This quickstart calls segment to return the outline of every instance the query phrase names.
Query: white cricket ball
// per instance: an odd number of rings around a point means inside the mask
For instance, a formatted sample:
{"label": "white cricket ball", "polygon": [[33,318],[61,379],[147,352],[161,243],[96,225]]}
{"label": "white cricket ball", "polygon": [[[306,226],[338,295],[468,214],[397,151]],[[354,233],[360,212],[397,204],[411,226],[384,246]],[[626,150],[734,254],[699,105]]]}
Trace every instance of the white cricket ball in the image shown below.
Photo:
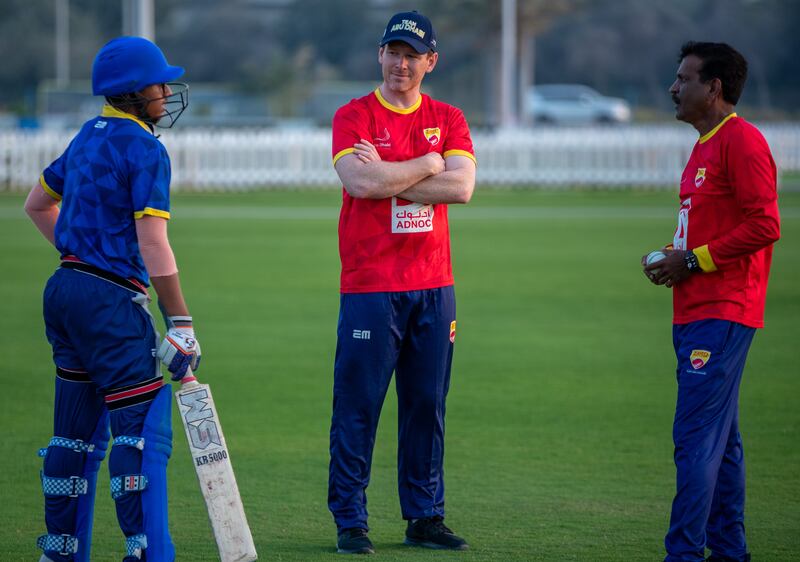
{"label": "white cricket ball", "polygon": [[660,250],[656,250],[649,253],[646,258],[646,266],[660,261],[666,258],[666,254]]}

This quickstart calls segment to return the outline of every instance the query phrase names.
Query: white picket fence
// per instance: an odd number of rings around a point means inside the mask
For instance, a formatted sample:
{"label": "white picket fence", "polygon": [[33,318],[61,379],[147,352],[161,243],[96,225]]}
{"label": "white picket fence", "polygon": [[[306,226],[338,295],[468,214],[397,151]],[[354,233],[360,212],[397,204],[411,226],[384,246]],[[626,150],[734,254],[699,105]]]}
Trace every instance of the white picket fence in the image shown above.
{"label": "white picket fence", "polygon": [[[658,188],[675,186],[697,135],[689,126],[677,124],[673,126],[642,126],[575,128],[550,128],[490,133],[476,132],[473,136],[478,164],[478,180],[481,185],[554,186],[595,185]],[[183,130],[176,129],[161,136],[172,158],[174,188],[185,190],[244,190],[273,187],[340,186],[331,165],[330,130]],[[42,170],[64,150],[74,132],[26,131],[0,132],[0,191],[27,190],[37,179]],[[779,170],[792,172],[800,171],[800,124],[766,124],[760,127],[770,145]]]}

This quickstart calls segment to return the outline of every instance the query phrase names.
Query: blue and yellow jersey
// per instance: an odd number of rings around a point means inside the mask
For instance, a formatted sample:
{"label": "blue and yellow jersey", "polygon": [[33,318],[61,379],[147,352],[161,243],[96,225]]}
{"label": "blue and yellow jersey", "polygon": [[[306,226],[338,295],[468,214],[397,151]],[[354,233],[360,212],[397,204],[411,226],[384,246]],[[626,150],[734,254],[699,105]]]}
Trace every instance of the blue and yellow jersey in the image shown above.
{"label": "blue and yellow jersey", "polygon": [[106,105],[101,115],[85,123],[63,154],[43,172],[40,181],[46,192],[62,203],[55,231],[55,244],[62,256],[73,255],[85,262],[125,278],[134,278],[147,285],[149,280],[139,249],[134,220],[148,214],[169,219],[170,160],[166,150],[148,125],[133,116]]}

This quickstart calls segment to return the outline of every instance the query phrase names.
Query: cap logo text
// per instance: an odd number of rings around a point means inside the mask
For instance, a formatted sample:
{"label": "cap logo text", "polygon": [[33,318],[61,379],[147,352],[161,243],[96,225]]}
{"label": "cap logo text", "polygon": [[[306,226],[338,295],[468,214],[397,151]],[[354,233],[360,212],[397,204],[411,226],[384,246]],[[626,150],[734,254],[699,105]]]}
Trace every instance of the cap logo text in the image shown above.
{"label": "cap logo text", "polygon": [[413,20],[408,20],[404,19],[399,23],[396,24],[391,27],[391,32],[400,31],[408,31],[416,35],[422,39],[424,39],[426,32],[421,29],[417,29],[417,22]]}

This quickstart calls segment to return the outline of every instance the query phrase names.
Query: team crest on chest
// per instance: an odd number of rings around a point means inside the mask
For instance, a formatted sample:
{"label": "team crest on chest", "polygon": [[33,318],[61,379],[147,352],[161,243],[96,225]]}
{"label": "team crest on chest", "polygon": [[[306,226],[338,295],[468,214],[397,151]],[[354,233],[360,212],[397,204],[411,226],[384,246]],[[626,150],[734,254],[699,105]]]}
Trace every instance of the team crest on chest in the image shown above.
{"label": "team crest on chest", "polygon": [[438,144],[441,135],[439,127],[434,128],[425,128],[423,131],[425,138],[434,146]]}
{"label": "team crest on chest", "polygon": [[696,188],[700,188],[705,181],[706,173],[706,168],[698,168],[694,181]]}
{"label": "team crest on chest", "polygon": [[697,370],[703,368],[707,363],[710,359],[711,353],[708,351],[695,349],[697,350],[692,350],[690,357],[690,363],[693,369]]}

